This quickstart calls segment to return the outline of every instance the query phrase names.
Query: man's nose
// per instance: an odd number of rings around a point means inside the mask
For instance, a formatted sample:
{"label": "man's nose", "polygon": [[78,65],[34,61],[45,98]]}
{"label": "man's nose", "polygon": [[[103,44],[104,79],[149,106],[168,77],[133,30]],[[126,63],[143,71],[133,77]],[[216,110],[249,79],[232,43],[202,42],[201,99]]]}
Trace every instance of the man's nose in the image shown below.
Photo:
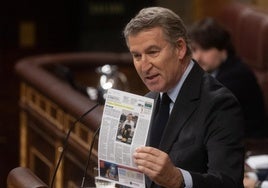
{"label": "man's nose", "polygon": [[141,62],[142,66],[142,71],[144,71],[144,72],[149,70],[151,66],[151,64],[149,58],[145,55],[143,55],[142,58],[142,64]]}

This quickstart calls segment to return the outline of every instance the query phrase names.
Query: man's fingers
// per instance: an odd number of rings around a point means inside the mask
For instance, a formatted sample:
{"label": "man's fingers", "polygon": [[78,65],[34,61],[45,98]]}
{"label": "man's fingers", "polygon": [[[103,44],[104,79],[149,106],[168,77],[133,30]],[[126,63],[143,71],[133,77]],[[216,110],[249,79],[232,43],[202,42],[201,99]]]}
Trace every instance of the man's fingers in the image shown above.
{"label": "man's fingers", "polygon": [[165,159],[167,154],[157,149],[150,147],[139,147],[141,148],[137,148],[133,156],[134,156],[134,161],[140,170],[144,173],[148,175],[154,176],[159,175],[165,165],[163,164],[167,161]]}
{"label": "man's fingers", "polygon": [[162,151],[159,150],[155,148],[147,146],[143,146],[136,148],[136,150],[135,151],[139,153],[150,153],[150,154],[155,156],[159,156]]}

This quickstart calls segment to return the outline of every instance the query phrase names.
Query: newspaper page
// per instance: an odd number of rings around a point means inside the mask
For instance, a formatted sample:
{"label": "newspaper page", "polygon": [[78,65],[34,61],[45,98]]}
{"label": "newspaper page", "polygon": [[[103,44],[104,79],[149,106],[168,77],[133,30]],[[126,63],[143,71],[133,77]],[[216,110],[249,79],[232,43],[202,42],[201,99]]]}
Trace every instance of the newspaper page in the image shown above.
{"label": "newspaper page", "polygon": [[138,146],[145,145],[149,128],[154,103],[153,99],[114,89],[109,89],[107,93],[100,130],[98,149],[98,158],[99,178],[121,185],[128,187],[145,187],[145,175],[139,171],[133,160],[133,153]]}

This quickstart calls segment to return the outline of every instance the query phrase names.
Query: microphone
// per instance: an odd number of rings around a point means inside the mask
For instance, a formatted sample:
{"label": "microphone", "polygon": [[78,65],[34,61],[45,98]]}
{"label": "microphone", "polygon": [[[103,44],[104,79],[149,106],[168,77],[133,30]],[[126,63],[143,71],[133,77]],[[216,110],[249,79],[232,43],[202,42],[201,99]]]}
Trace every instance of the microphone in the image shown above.
{"label": "microphone", "polygon": [[50,188],[53,188],[53,186],[57,172],[60,164],[65,152],[68,145],[68,139],[70,135],[70,134],[74,127],[76,123],[81,121],[86,115],[96,108],[99,104],[98,103],[96,104],[83,114],[71,124],[70,129],[69,129],[67,134],[64,140],[64,145],[60,156],[54,171],[52,179],[50,184]]}
{"label": "microphone", "polygon": [[86,165],[84,170],[84,174],[82,180],[82,182],[80,188],[84,188],[85,180],[87,176],[87,172],[89,164],[91,157],[92,151],[95,141],[95,139],[98,134],[100,130],[100,127],[98,127],[98,128],[95,132],[91,143],[87,159]]}

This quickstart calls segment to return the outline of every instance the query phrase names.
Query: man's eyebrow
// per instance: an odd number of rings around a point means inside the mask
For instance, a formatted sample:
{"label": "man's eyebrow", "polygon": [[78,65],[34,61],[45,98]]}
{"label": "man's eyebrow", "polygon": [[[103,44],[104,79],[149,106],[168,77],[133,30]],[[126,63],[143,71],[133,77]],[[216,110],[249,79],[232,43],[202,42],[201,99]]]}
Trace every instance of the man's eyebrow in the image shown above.
{"label": "man's eyebrow", "polygon": [[[148,47],[144,50],[145,52],[153,49],[160,49],[160,47],[156,45],[152,45]],[[140,53],[138,52],[134,50],[132,50],[134,51],[130,50],[131,53]]]}
{"label": "man's eyebrow", "polygon": [[150,46],[144,50],[147,51],[153,49],[160,49],[160,47],[156,45],[151,45],[153,46]]}
{"label": "man's eyebrow", "polygon": [[133,54],[139,54],[139,52],[135,51],[131,51],[130,49],[130,53]]}

